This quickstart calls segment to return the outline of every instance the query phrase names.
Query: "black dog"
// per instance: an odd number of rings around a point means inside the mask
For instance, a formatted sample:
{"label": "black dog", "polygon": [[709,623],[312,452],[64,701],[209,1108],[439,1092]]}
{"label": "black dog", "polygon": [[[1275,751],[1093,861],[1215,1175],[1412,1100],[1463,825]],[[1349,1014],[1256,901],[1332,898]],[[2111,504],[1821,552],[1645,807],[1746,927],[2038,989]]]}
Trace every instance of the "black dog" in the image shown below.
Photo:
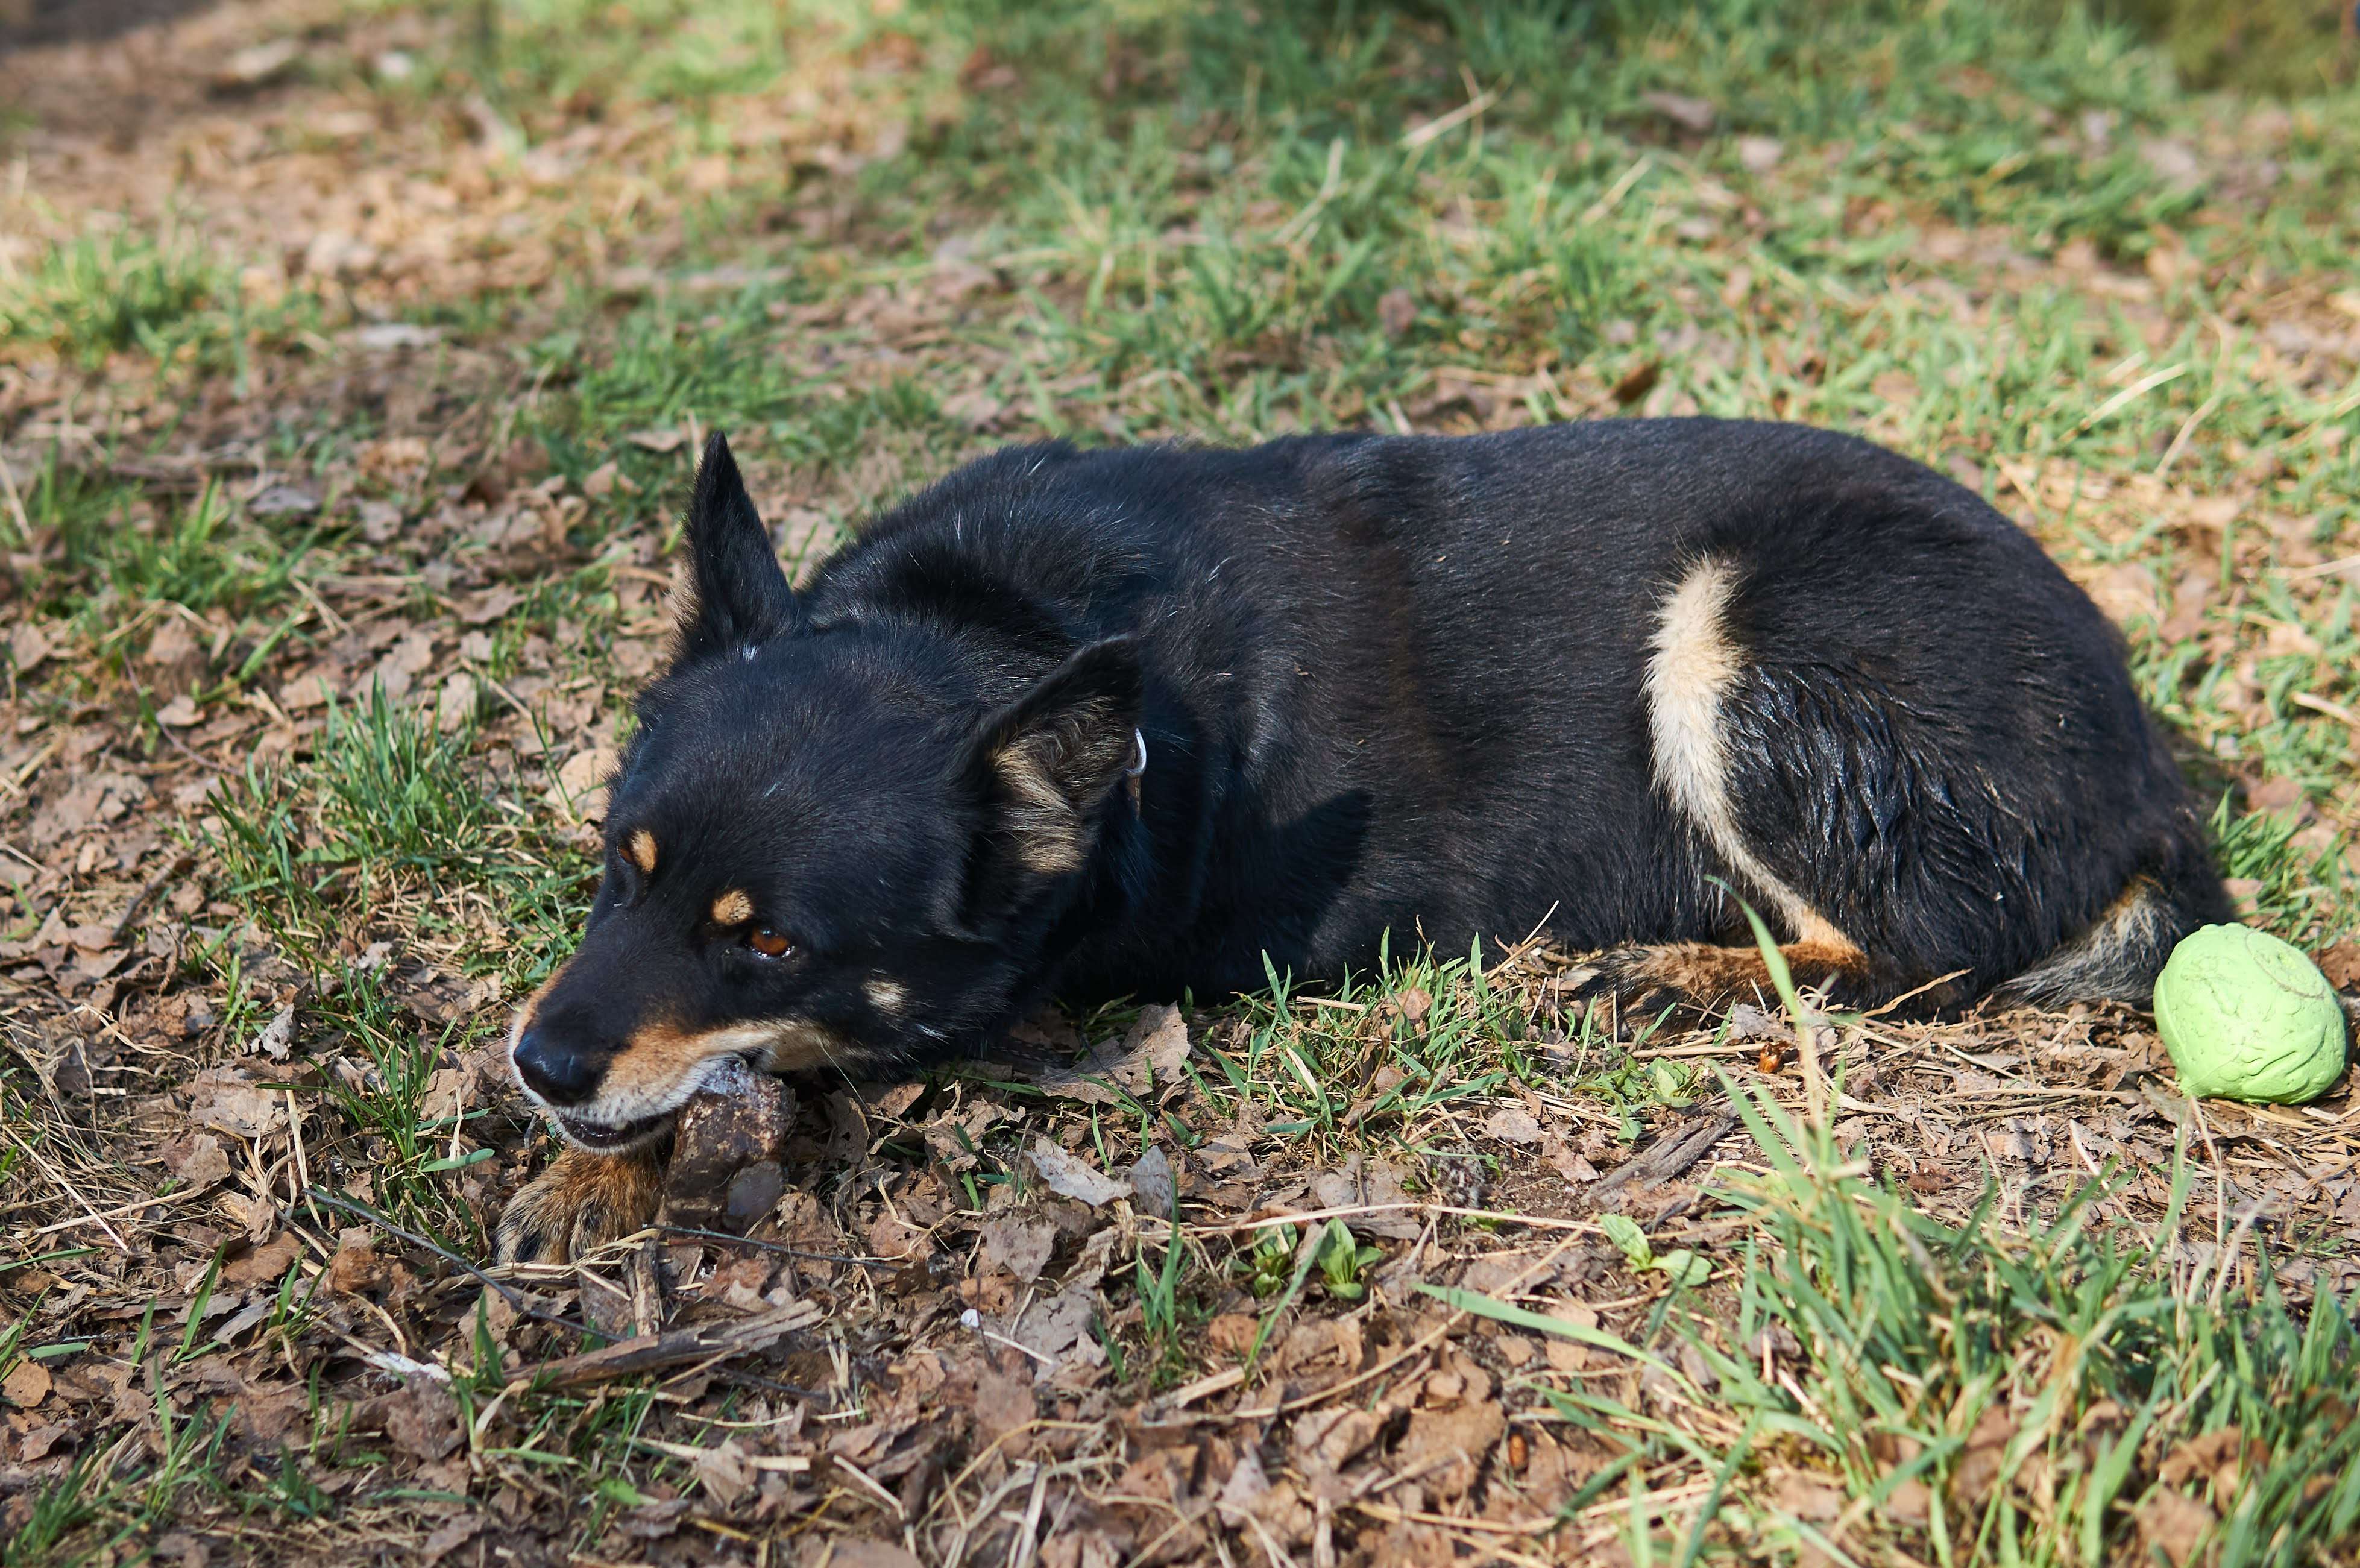
{"label": "black dog", "polygon": [[1584,423],[1455,440],[1331,434],[1235,450],[1018,448],[977,462],[880,520],[794,593],[719,437],[703,457],[675,594],[680,635],[611,793],[606,871],[579,952],[521,1013],[511,1049],[518,1078],[575,1146],[508,1209],[503,1255],[556,1258],[645,1223],[668,1119],[721,1058],[863,1074],[977,1047],[1047,998],[1218,996],[1263,984],[1264,959],[1302,980],[1369,971],[1385,933],[1456,950],[1545,928],[1567,948],[1605,951],[1590,984],[1636,1002],[1710,1003],[1767,987],[1723,879],[1780,927],[1795,978],[1850,1003],[2141,998],[2177,938],[2229,912],[2185,785],[2135,696],[2114,629],[2028,538],[1968,490],[1865,442],[1802,427],[1690,420]]}

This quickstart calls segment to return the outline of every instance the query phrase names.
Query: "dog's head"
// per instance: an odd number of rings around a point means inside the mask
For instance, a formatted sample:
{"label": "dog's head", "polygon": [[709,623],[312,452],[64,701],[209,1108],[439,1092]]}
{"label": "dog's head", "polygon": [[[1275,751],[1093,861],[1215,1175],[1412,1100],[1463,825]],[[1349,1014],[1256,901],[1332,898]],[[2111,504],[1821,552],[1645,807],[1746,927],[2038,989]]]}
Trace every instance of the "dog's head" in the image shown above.
{"label": "dog's head", "polygon": [[700,466],[672,596],[678,628],[667,669],[639,697],[638,730],[610,790],[602,882],[579,950],[519,1013],[509,1049],[518,1080],[578,1146],[614,1151],[656,1136],[722,1058],[740,1055],[773,1071],[869,1069],[945,1054],[1005,1023],[1057,916],[1076,899],[1133,751],[1142,683],[1137,651],[1126,639],[1091,643],[1029,679],[986,665],[917,612],[812,618],[784,576],[725,443],[716,435]]}

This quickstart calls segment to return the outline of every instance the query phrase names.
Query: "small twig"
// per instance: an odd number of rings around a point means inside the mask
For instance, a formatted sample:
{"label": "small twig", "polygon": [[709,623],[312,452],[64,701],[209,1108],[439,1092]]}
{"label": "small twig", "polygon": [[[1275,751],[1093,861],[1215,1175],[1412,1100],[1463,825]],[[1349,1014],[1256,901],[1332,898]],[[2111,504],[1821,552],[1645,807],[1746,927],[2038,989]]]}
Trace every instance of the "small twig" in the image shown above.
{"label": "small twig", "polygon": [[825,1253],[709,1229],[658,1223],[649,1227],[659,1232],[748,1246],[763,1251],[805,1260],[869,1266],[898,1271],[907,1265],[883,1258]]}
{"label": "small twig", "polygon": [[2225,394],[2216,389],[2182,424],[2162,455],[2152,475],[2159,480],[2165,477],[2186,447],[2196,430],[2223,402]]}
{"label": "small twig", "polygon": [[786,1394],[813,1404],[836,1405],[839,1401],[835,1391],[803,1387],[735,1368],[717,1366],[712,1369],[714,1376],[727,1382],[772,1392]]}
{"label": "small twig", "polygon": [[172,729],[158,722],[157,729],[168,744],[198,765],[217,774],[228,776],[232,770],[205,757],[188,745],[173,733]]}
{"label": "small twig", "polygon": [[2298,692],[2290,695],[2289,700],[2295,705],[2339,721],[2360,731],[2360,714],[2349,707],[2309,692]]}
{"label": "small twig", "polygon": [[1357,1499],[1348,1499],[1345,1505],[1389,1522],[1415,1522],[1489,1534],[1543,1536],[1559,1528],[1564,1521],[1556,1516],[1543,1516],[1522,1521],[1456,1517],[1423,1510],[1409,1510]]}
{"label": "small twig", "polygon": [[2310,566],[2287,570],[2280,574],[2286,580],[2294,581],[2334,575],[2360,565],[2360,554],[2353,554]]}
{"label": "small twig", "polygon": [[1461,124],[1480,115],[1500,99],[1501,92],[1497,88],[1483,91],[1458,107],[1420,124],[1399,137],[1399,145],[1405,149],[1415,149],[1445,135]]}
{"label": "small twig", "polygon": [[[1443,1215],[1529,1226],[1534,1228],[1601,1234],[1601,1227],[1592,1222],[1564,1219],[1550,1216],[1411,1201],[1332,1206],[1306,1212],[1275,1214],[1236,1223],[1185,1225],[1184,1230],[1190,1235],[1208,1235],[1253,1231],[1336,1218],[1387,1212],[1409,1212],[1423,1215]],[[1159,1224],[1155,1234],[1163,1234]]]}
{"label": "small twig", "polygon": [[[1187,1423],[1269,1420],[1338,1397],[1384,1376],[1396,1366],[1425,1353],[1442,1341],[1470,1315],[1462,1309],[1452,1311],[1442,1322],[1405,1348],[1362,1373],[1334,1386],[1289,1398],[1283,1398],[1271,1406],[1186,1418]],[[1505,1285],[1499,1294],[1510,1299],[1532,1280],[1542,1277],[1574,1243],[1569,1236]]]}
{"label": "small twig", "polygon": [[536,1308],[522,1293],[438,1243],[398,1225],[366,1205],[308,1186],[305,1192],[310,1201],[354,1214],[407,1242],[429,1251],[497,1291],[519,1315],[574,1332],[585,1333],[596,1332],[583,1322]]}
{"label": "small twig", "polygon": [[53,1166],[29,1143],[1,1124],[0,1129],[85,1211],[91,1222],[95,1223],[122,1253],[128,1255],[130,1250],[124,1239],[92,1203]]}
{"label": "small twig", "polygon": [[607,1381],[694,1363],[710,1362],[763,1348],[788,1333],[816,1322],[821,1315],[816,1303],[803,1299],[735,1321],[698,1325],[623,1340],[603,1347],[520,1369],[511,1380],[511,1386],[562,1388]]}
{"label": "small twig", "polygon": [[1962,969],[1946,973],[1861,1014],[1863,1021],[1880,1017],[1889,1014],[1913,999],[1968,973],[1968,970]]}
{"label": "small twig", "polygon": [[2183,363],[2148,375],[2119,391],[2085,415],[2067,438],[2077,437],[2147,392],[2187,373],[2189,367]]}
{"label": "small twig", "polygon": [[1043,1466],[1036,1469],[1027,1507],[1018,1531],[1011,1539],[1007,1560],[1007,1568],[1029,1568],[1037,1549],[1039,1528],[1050,1476],[1047,1467]]}
{"label": "small twig", "polygon": [[989,1329],[979,1330],[984,1337],[1008,1346],[1045,1365],[1054,1367],[1057,1363],[1054,1357],[1031,1348],[1012,1338]]}
{"label": "small twig", "polygon": [[1583,213],[1580,222],[1585,225],[1595,224],[1608,215],[1655,160],[1653,153],[1642,153],[1623,172],[1606,192]]}
{"label": "small twig", "polygon": [[184,852],[177,857],[137,893],[115,924],[110,938],[110,945],[118,945],[147,905],[165,888],[191,870],[195,864],[194,855]]}
{"label": "small twig", "polygon": [[1677,1179],[1696,1164],[1737,1126],[1740,1118],[1733,1106],[1725,1101],[1721,1108],[1673,1139],[1662,1139],[1592,1189],[1588,1193],[1594,1205],[1602,1209],[1610,1198],[1619,1195],[1624,1188],[1639,1184],[1653,1186]]}
{"label": "small twig", "polygon": [[20,495],[11,468],[4,455],[0,455],[0,491],[5,491],[5,498],[27,546],[30,549],[34,533],[27,510]]}
{"label": "small twig", "polygon": [[833,1461],[835,1467],[862,1485],[890,1508],[895,1517],[907,1523],[908,1512],[898,1497],[857,1465],[837,1454]]}
{"label": "small twig", "polygon": [[[27,780],[58,749],[60,743],[58,739],[52,738],[37,750],[31,757],[10,774],[0,780],[0,790],[9,795],[21,794]],[[42,869],[39,863],[12,849],[11,852],[37,870]]]}
{"label": "small twig", "polygon": [[149,1209],[174,1204],[191,1194],[185,1189],[180,1192],[140,1200],[106,1211],[104,1216],[94,1214],[86,1218],[76,1218],[57,1222],[22,1234],[25,1239],[38,1238],[89,1223],[93,1220],[127,1218]]}
{"label": "small twig", "polygon": [[1342,171],[1346,144],[1342,137],[1332,139],[1328,150],[1326,173],[1320,188],[1310,202],[1272,236],[1272,244],[1284,247],[1307,235],[1311,225],[1341,188]]}

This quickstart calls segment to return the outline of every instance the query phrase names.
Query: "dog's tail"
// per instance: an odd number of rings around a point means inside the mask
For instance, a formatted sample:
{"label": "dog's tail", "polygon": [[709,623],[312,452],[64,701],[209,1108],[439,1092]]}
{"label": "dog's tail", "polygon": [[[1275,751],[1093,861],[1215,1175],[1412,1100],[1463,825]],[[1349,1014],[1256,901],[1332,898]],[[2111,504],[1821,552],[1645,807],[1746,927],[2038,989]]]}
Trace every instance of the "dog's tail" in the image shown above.
{"label": "dog's tail", "polygon": [[1999,986],[1994,994],[1998,1002],[2056,1008],[2076,1002],[2112,1000],[2145,1006],[2151,1001],[2155,980],[2177,942],[2201,926],[2234,919],[2234,908],[2198,838],[2174,846],[2158,862],[2136,873],[2112,905],[2086,928],[2023,973]]}

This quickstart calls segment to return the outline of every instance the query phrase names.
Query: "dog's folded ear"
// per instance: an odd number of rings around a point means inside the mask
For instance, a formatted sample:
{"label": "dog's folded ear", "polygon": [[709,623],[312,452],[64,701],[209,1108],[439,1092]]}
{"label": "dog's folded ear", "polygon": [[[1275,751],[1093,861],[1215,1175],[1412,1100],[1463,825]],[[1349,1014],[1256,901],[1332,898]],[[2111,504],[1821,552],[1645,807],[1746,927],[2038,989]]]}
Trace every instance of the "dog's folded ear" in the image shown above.
{"label": "dog's folded ear", "polygon": [[1143,678],[1137,643],[1130,637],[1116,637],[1086,645],[1022,696],[985,718],[967,743],[962,763],[971,787],[980,794],[985,813],[973,896],[984,902],[1018,877],[1061,875],[1079,869],[1089,856],[1099,809],[1134,761]]}
{"label": "dog's folded ear", "polygon": [[716,431],[705,446],[696,477],[683,550],[675,564],[670,601],[675,627],[670,663],[678,665],[730,650],[752,647],[792,630],[799,618],[797,601],[723,435]]}

